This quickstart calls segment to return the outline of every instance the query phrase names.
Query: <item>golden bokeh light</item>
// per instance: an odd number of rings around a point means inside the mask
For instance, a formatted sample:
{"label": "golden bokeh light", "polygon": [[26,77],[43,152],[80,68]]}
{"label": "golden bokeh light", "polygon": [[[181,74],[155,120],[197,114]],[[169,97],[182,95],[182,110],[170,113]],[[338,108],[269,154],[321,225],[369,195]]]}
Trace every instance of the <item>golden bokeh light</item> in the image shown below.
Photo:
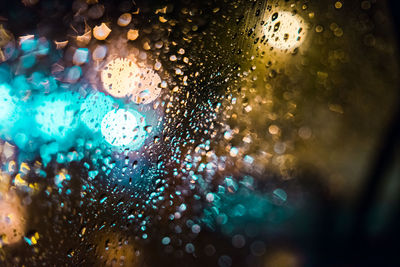
{"label": "golden bokeh light", "polygon": [[102,71],[101,74],[101,81],[102,79],[104,89],[111,95],[115,97],[121,98],[126,97],[131,95],[140,76],[140,71],[138,66],[132,61],[128,59],[124,58],[116,58],[108,63]]}
{"label": "golden bokeh light", "polygon": [[9,189],[9,178],[6,174],[0,173],[0,246],[13,244],[21,240],[24,235],[25,231],[25,224],[24,211],[19,199],[16,194],[15,190]]}
{"label": "golden bokeh light", "polygon": [[286,11],[281,11],[277,12],[274,12],[268,17],[264,26],[264,33],[266,37],[268,44],[272,47],[281,50],[292,50],[300,46],[303,42],[305,38],[306,34],[306,25],[303,19],[299,16]]}
{"label": "golden bokeh light", "polygon": [[131,41],[132,41],[136,40],[139,36],[139,31],[137,30],[130,29],[127,33],[127,39]]}
{"label": "golden bokeh light", "polygon": [[111,29],[104,23],[103,23],[99,26],[95,26],[93,30],[93,34],[96,39],[99,40],[105,40],[111,32]]}
{"label": "golden bokeh light", "polygon": [[125,13],[123,14],[119,17],[117,22],[119,26],[124,27],[128,25],[131,21],[132,19],[132,15],[129,13]]}
{"label": "golden bokeh light", "polygon": [[162,81],[159,75],[151,68],[143,67],[143,69],[131,60],[124,58],[116,58],[107,64],[101,73],[101,77],[104,89],[111,95],[119,98],[128,97],[137,104],[147,104],[152,102],[160,95],[161,91],[160,85]]}
{"label": "golden bokeh light", "polygon": [[141,70],[140,79],[134,90],[132,95],[132,99],[135,103],[140,104],[147,104],[152,102],[160,95],[161,89],[160,85],[162,81],[160,77],[153,69],[149,68],[145,68]]}

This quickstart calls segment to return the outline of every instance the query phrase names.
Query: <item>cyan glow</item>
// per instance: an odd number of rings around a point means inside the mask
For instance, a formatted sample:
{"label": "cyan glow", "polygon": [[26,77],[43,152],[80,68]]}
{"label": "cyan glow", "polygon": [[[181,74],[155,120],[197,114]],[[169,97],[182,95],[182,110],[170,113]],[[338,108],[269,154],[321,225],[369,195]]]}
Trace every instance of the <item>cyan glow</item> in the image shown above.
{"label": "cyan glow", "polygon": [[[37,71],[33,73],[32,74],[29,79],[30,83],[31,84],[33,89],[39,90],[43,93],[47,93],[56,90],[58,85],[54,77],[50,76],[46,76],[44,73]],[[20,90],[19,88],[16,89]]]}
{"label": "cyan glow", "polygon": [[0,84],[0,129],[6,129],[12,126],[12,125],[16,120],[16,115],[17,102],[15,98],[10,95],[11,89],[11,88],[8,84],[4,83],[5,84]]}
{"label": "cyan glow", "polygon": [[36,49],[38,44],[38,40],[34,38],[27,38],[29,39],[22,40],[21,45],[21,49],[26,53],[32,52],[32,51]]}
{"label": "cyan glow", "polygon": [[62,93],[47,95],[40,100],[36,109],[35,119],[38,125],[38,128],[45,140],[46,139],[55,139],[57,140],[66,138],[69,134],[75,130],[77,126],[76,114],[79,107],[78,105],[79,101],[78,96],[74,93]]}
{"label": "cyan glow", "polygon": [[14,138],[14,143],[20,148],[24,148],[26,145],[28,141],[28,138],[26,134],[22,133],[18,133],[14,136],[13,140]]}
{"label": "cyan glow", "polygon": [[107,143],[115,147],[128,147],[133,150],[139,149],[143,145],[145,137],[145,133],[144,129],[145,122],[144,118],[141,114],[136,111],[132,110],[118,109],[119,110],[114,109],[107,113],[104,117],[101,123],[101,131],[103,136]]}
{"label": "cyan glow", "polygon": [[40,155],[42,159],[44,166],[45,166],[50,162],[53,155],[57,154],[60,148],[57,142],[53,142],[49,144],[44,144],[41,146],[40,147]]}
{"label": "cyan glow", "polygon": [[25,76],[23,75],[17,75],[12,82],[13,89],[20,93],[23,93],[29,90],[30,88],[30,86]]}
{"label": "cyan glow", "polygon": [[0,113],[0,121],[7,119],[14,110],[15,106],[15,102],[13,98],[11,97],[10,93],[11,87],[7,84],[1,84],[0,87],[0,99],[1,109],[2,109]]}
{"label": "cyan glow", "polygon": [[9,82],[11,78],[11,74],[9,66],[6,64],[0,64],[0,84]]}
{"label": "cyan glow", "polygon": [[47,55],[49,52],[50,51],[49,46],[49,42],[47,40],[43,39],[39,40],[39,42],[36,53],[39,55],[44,56],[42,55]]}
{"label": "cyan glow", "polygon": [[32,53],[31,53],[20,57],[20,61],[22,68],[27,69],[33,67],[33,66],[36,62],[36,56]]}
{"label": "cyan glow", "polygon": [[97,132],[101,130],[101,123],[105,115],[113,109],[113,105],[114,101],[111,97],[105,95],[105,94],[98,92],[88,95],[84,101],[81,107],[80,118],[83,123],[92,131]]}

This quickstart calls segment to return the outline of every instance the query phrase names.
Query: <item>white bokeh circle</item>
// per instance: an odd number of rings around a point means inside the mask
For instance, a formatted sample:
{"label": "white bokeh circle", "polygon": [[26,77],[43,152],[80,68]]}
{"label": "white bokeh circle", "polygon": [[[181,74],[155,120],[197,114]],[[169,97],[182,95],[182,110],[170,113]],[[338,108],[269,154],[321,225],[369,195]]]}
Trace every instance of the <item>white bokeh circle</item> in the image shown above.
{"label": "white bokeh circle", "polygon": [[139,132],[139,123],[133,114],[127,110],[121,109],[116,110],[114,109],[107,113],[102,120],[101,125],[101,132],[104,138],[110,145],[115,146],[126,146],[130,144],[135,138]]}
{"label": "white bokeh circle", "polygon": [[280,50],[291,50],[296,48],[300,46],[303,42],[305,38],[306,34],[306,25],[303,19],[298,15],[285,11],[280,11],[278,12],[272,12],[267,19],[263,29],[268,44],[273,47]]}

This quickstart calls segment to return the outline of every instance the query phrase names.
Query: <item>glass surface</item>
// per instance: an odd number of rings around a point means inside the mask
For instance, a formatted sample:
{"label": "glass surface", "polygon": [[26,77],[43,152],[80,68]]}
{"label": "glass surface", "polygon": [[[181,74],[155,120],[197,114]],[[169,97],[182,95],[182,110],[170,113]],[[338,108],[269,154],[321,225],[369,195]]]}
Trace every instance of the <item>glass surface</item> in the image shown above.
{"label": "glass surface", "polygon": [[151,1],[61,0],[9,0],[0,3],[0,266],[313,266],[395,266],[400,262],[394,249],[400,220],[399,189],[399,74],[397,33],[399,24],[393,13],[398,4],[393,1],[359,0],[348,1],[314,0]]}

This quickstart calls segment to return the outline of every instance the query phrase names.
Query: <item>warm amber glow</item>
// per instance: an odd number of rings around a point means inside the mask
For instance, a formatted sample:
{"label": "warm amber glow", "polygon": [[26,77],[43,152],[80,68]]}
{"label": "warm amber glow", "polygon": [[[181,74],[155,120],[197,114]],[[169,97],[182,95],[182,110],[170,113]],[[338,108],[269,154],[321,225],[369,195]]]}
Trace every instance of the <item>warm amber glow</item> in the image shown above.
{"label": "warm amber glow", "polygon": [[25,228],[25,221],[21,204],[17,196],[13,190],[1,190],[0,193],[0,247],[3,245],[16,243],[16,242],[20,241],[24,234]]}
{"label": "warm amber glow", "polygon": [[96,39],[101,40],[105,40],[108,36],[110,34],[111,30],[105,23],[103,23],[99,26],[95,26],[93,30],[93,34]]}
{"label": "warm amber glow", "polygon": [[146,104],[150,103],[156,99],[160,95],[161,91],[160,83],[161,85],[161,79],[159,75],[152,69],[148,68],[143,68],[145,69],[141,69],[140,78],[139,82],[136,86],[132,96],[133,101],[139,104]]}
{"label": "warm amber glow", "polygon": [[137,30],[130,29],[127,33],[127,39],[132,41],[136,40],[139,36],[139,31]]}
{"label": "warm amber glow", "polygon": [[125,13],[123,14],[119,17],[117,22],[119,26],[124,27],[128,25],[131,21],[132,19],[132,15],[129,13]]}
{"label": "warm amber glow", "polygon": [[139,66],[129,59],[117,58],[107,64],[101,73],[101,77],[104,89],[113,96],[118,98],[129,97],[135,102],[139,104],[148,104],[155,100],[161,94],[161,78],[153,69],[144,67],[145,68],[140,68]]}
{"label": "warm amber glow", "polygon": [[122,58],[117,58],[112,61],[108,63],[101,73],[101,77],[103,84],[105,90],[110,94],[115,97],[120,98],[130,96],[135,87],[135,83],[138,79],[140,75],[140,71],[138,66],[132,61],[128,59]]}

